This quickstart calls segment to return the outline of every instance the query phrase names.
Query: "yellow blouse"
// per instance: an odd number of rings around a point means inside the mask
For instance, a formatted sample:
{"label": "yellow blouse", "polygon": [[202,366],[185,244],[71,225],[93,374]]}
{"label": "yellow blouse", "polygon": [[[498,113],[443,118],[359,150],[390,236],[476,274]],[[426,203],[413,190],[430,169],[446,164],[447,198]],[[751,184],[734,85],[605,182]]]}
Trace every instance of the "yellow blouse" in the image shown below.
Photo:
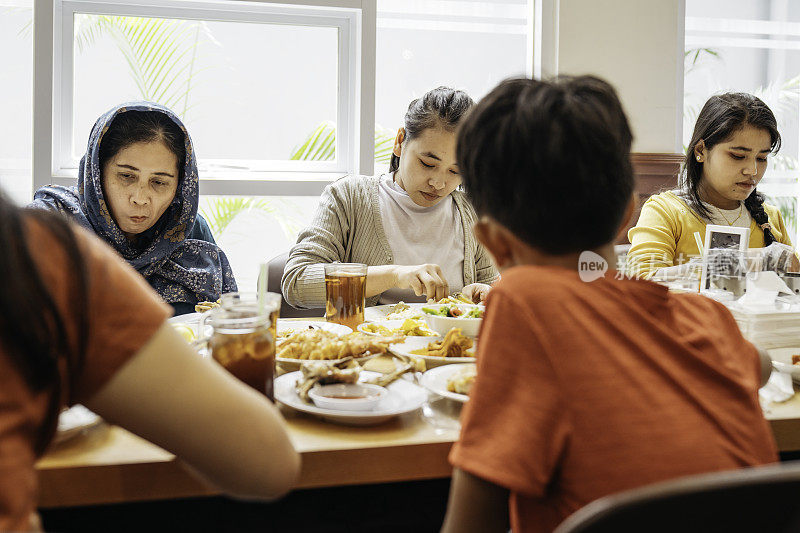
{"label": "yellow blouse", "polygon": [[[672,191],[651,196],[643,205],[637,225],[628,231],[628,238],[632,245],[628,253],[626,267],[629,274],[638,277],[650,279],[657,269],[685,263],[692,257],[700,254],[694,236],[697,231],[704,240],[707,222],[690,209],[686,203]],[[792,246],[780,212],[776,207],[765,203],[764,208],[772,227],[771,231],[778,242]],[[759,248],[765,246],[763,231],[753,220],[750,227],[749,248]]]}

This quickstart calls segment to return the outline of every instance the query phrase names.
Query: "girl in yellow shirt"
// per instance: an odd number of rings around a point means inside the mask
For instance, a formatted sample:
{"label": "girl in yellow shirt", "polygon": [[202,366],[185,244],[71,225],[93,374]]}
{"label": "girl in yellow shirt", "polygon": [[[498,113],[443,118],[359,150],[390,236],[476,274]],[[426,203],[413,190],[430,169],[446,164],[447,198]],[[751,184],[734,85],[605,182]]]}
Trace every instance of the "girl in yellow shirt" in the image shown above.
{"label": "girl in yellow shirt", "polygon": [[681,172],[679,189],[651,196],[644,204],[637,225],[627,232],[631,245],[627,259],[628,274],[649,279],[655,275],[668,277],[680,270],[679,266],[700,255],[695,233],[704,239],[706,225],[711,224],[750,228],[749,248],[763,248],[775,243],[792,246],[781,215],[777,208],[764,203],[764,196],[755,189],[767,169],[767,156],[779,150],[781,139],[774,114],[762,100],[747,93],[728,93],[711,97],[705,104],[698,117]]}

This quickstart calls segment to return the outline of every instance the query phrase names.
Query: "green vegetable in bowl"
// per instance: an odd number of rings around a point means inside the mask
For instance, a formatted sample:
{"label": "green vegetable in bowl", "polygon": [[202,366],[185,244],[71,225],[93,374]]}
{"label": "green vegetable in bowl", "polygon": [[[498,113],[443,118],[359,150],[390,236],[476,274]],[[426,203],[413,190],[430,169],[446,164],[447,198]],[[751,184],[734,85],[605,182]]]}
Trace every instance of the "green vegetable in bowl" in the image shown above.
{"label": "green vegetable in bowl", "polygon": [[471,308],[469,311],[465,312],[462,308],[455,306],[443,306],[437,309],[429,308],[422,308],[422,312],[432,315],[454,318],[483,318],[483,312],[480,308],[476,307]]}

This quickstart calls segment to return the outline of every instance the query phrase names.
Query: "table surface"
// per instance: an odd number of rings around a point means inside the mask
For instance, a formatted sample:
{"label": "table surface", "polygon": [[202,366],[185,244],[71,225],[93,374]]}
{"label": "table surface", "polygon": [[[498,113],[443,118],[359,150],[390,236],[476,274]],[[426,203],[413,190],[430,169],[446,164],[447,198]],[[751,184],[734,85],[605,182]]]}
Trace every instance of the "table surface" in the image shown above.
{"label": "table surface", "polygon": [[[338,425],[280,406],[293,444],[302,457],[303,467],[297,488],[314,488],[347,485],[396,482],[449,477],[452,471],[446,457],[459,432],[460,403],[431,395],[428,402],[418,411],[400,416],[379,425],[361,427]],[[37,464],[40,483],[39,506],[44,508],[129,502],[214,495],[218,493],[193,477],[172,454],[121,428],[103,423],[66,442],[56,445]],[[771,426],[780,451],[800,451],[800,395],[795,394],[788,402],[764,404],[764,413]]]}
{"label": "table surface", "polygon": [[[432,395],[423,408],[374,426],[349,426],[331,423],[280,405],[293,444],[302,457],[303,466],[298,488],[305,488],[405,481],[450,477],[451,471],[447,458],[452,443],[457,439],[460,426],[458,421],[463,404]],[[101,424],[78,436],[55,446],[37,464],[40,482],[39,506],[44,508],[126,502],[211,495],[217,493],[192,477],[172,454],[119,427]]]}
{"label": "table surface", "polygon": [[[383,483],[449,477],[452,470],[447,460],[449,449],[458,436],[458,421],[461,405],[450,400],[434,398],[419,411],[401,416],[377,426],[357,427],[338,425],[296,412],[282,406],[291,439],[303,459],[303,467],[298,489],[353,484]],[[127,502],[212,495],[217,493],[190,475],[170,453],[118,427],[103,424],[57,446],[38,462],[40,482],[40,506],[45,508]],[[765,416],[770,422],[780,451],[800,451],[800,394],[787,402],[765,406]]]}

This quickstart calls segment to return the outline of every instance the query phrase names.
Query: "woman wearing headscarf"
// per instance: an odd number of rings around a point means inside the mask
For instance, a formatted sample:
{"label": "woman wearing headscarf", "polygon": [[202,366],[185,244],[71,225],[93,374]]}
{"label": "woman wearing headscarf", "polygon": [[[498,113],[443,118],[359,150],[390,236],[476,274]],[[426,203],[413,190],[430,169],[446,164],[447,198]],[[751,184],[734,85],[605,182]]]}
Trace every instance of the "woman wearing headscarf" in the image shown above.
{"label": "woman wearing headscarf", "polygon": [[192,312],[197,302],[217,300],[221,294],[238,289],[227,257],[215,242],[206,222],[198,213],[199,191],[198,171],[191,138],[179,118],[170,110],[158,104],[139,102],[117,106],[101,116],[92,128],[85,155],[81,158],[77,187],[50,186],[41,188],[35,193],[32,207],[58,211],[68,214],[80,224],[98,235],[140,273],[163,299],[172,305],[176,315]]}

